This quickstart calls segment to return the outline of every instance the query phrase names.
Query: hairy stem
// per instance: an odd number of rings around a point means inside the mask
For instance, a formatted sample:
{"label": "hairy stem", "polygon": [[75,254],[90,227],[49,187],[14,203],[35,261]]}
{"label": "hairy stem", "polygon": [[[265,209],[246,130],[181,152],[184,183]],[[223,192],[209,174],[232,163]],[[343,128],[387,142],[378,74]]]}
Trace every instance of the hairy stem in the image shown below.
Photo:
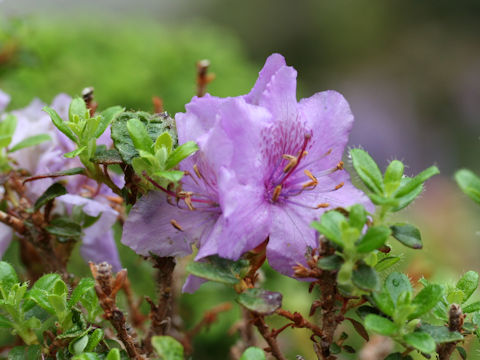
{"label": "hairy stem", "polygon": [[[449,313],[449,320],[448,327],[450,331],[456,331],[461,332],[463,325],[465,316],[462,311],[459,305],[455,304],[452,304]],[[450,359],[456,347],[457,342],[451,342],[442,344],[437,347],[438,359],[441,360],[446,360]]]}

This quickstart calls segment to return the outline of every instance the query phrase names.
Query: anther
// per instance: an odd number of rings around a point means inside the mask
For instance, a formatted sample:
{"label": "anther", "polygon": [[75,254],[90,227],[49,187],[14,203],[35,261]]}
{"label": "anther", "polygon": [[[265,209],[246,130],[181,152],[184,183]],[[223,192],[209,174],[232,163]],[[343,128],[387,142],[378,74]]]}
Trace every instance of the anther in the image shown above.
{"label": "anther", "polygon": [[315,208],[317,209],[330,207],[329,206],[331,205],[328,203],[322,203],[318,204]]}
{"label": "anther", "polygon": [[302,189],[309,188],[309,187],[314,188],[318,185],[318,181],[317,179],[309,170],[305,169],[304,172],[304,174],[312,180],[302,185]]}
{"label": "anther", "polygon": [[282,155],[282,156],[284,159],[289,161],[288,163],[283,170],[284,173],[288,173],[291,170],[296,166],[298,162],[298,158],[294,156],[286,154]]}
{"label": "anther", "polygon": [[336,170],[343,170],[344,166],[344,162],[342,161],[340,161],[337,165]]}
{"label": "anther", "polygon": [[335,186],[334,190],[337,190],[343,187],[344,186],[344,182],[343,182],[339,183],[339,184]]}
{"label": "anther", "polygon": [[192,197],[191,199],[192,193],[190,192],[182,191],[178,193],[179,197],[181,197],[184,201],[187,206],[190,210],[195,210],[192,203]]}
{"label": "anther", "polygon": [[172,226],[178,230],[183,232],[184,231],[182,227],[180,226],[176,220],[172,219],[171,218],[170,222]]}
{"label": "anther", "polygon": [[199,179],[203,179],[203,177],[198,168],[197,164],[194,164],[193,167],[195,173]]}
{"label": "anther", "polygon": [[282,185],[277,185],[274,190],[273,197],[272,195],[272,199],[275,203],[277,201],[280,195],[282,189]]}

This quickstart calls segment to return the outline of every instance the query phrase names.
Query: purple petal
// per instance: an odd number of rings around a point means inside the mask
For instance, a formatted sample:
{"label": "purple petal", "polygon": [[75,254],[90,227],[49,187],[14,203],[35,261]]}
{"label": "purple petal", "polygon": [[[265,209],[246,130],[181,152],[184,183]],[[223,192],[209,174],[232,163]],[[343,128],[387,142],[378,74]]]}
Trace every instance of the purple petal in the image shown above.
{"label": "purple petal", "polygon": [[292,67],[284,66],[279,69],[272,77],[265,90],[262,94],[259,100],[259,105],[268,109],[272,114],[275,121],[282,121],[293,122],[298,121],[297,116],[296,84],[297,71]]}
{"label": "purple petal", "polygon": [[10,101],[10,96],[6,93],[0,90],[0,112],[3,112],[8,105]]}
{"label": "purple petal", "polygon": [[[309,98],[300,100],[299,107],[300,120],[305,122],[306,126],[312,131],[312,135],[308,150],[308,154],[304,161],[312,166],[311,170],[325,170],[336,165],[342,158],[343,152],[348,140],[348,136],[352,127],[354,118],[352,114],[348,103],[342,95],[334,91],[324,91],[316,94]],[[324,155],[331,150],[330,154],[326,156]]]}
{"label": "purple petal", "polygon": [[274,74],[282,67],[286,66],[285,58],[281,55],[276,53],[269,56],[266,61],[265,65],[259,73],[259,76],[254,86],[248,95],[244,96],[246,101],[252,104],[258,105],[260,98]]}
{"label": "purple petal", "polygon": [[305,255],[308,247],[316,248],[318,244],[317,238],[314,230],[310,226],[313,210],[304,208],[297,206],[271,206],[272,226],[269,242],[267,246],[267,258],[271,267],[285,275],[293,277],[293,267],[298,264],[306,264]]}
{"label": "purple petal", "polygon": [[190,103],[186,105],[186,113],[177,113],[175,117],[179,143],[182,144],[188,141],[196,141],[201,136],[210,130],[217,120],[217,113],[220,106],[226,99],[218,98],[207,94],[203,97],[193,97]]}
{"label": "purple petal", "polygon": [[213,149],[219,141],[225,143],[229,140],[231,149],[233,153],[230,166],[237,174],[239,181],[243,183],[252,182],[258,183],[264,180],[264,170],[266,165],[264,155],[261,150],[261,146],[264,141],[264,133],[268,130],[271,123],[271,115],[266,109],[256,106],[248,104],[242,99],[232,99],[222,107],[220,113],[221,125],[229,139],[221,139],[213,138],[209,140]]}
{"label": "purple petal", "polygon": [[8,226],[2,223],[0,223],[0,257],[1,259],[8,248],[12,239],[13,233],[12,229]]}
{"label": "purple petal", "polygon": [[225,226],[224,235],[220,239],[218,247],[218,254],[222,257],[236,260],[244,253],[253,249],[263,242],[268,236],[271,222],[271,218],[269,212],[269,205],[264,199],[264,187],[260,186],[244,185],[239,184],[237,178],[233,172],[223,168],[219,178],[219,191],[222,196],[221,201]]}
{"label": "purple petal", "polygon": [[84,236],[82,242],[82,254],[85,254],[84,260],[89,261],[105,261],[111,264],[119,270],[121,267],[117,250],[114,241],[111,229],[119,214],[108,205],[95,200],[88,199],[84,197],[76,195],[67,194],[56,198],[59,202],[64,204],[69,211],[74,206],[81,206],[83,211],[88,215],[94,217],[100,216],[100,218],[92,225],[84,229]]}
{"label": "purple petal", "polygon": [[[208,232],[214,225],[218,217],[218,213],[205,211],[193,211],[186,209],[182,209],[167,202],[167,196],[160,192],[152,191],[143,196],[131,209],[123,230],[122,243],[130,247],[136,252],[145,256],[152,252],[160,256],[183,256],[191,253],[191,245],[201,237],[203,232]],[[182,230],[177,229],[172,223],[178,224]]]}
{"label": "purple petal", "polygon": [[193,275],[189,275],[186,280],[182,288],[182,292],[184,293],[188,293],[193,294],[201,285],[207,281],[207,280],[198,277]]}

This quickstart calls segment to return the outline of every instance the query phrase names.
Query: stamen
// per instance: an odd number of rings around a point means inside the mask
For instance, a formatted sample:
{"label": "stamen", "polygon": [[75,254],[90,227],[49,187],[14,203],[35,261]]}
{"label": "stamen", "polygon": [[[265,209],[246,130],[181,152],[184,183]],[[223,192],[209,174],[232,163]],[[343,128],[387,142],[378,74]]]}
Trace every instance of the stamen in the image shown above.
{"label": "stamen", "polygon": [[282,185],[277,185],[274,190],[274,192],[272,198],[273,202],[276,202],[278,199],[280,195],[282,189]]}
{"label": "stamen", "polygon": [[199,179],[203,179],[203,177],[198,168],[197,164],[194,164],[193,167],[195,173]]}
{"label": "stamen", "polygon": [[337,164],[336,170],[343,170],[344,168],[344,163],[345,162],[341,161]]}
{"label": "stamen", "polygon": [[316,209],[325,208],[329,207],[331,205],[328,203],[321,203],[317,205],[316,208]]}
{"label": "stamen", "polygon": [[105,196],[107,200],[108,200],[113,203],[117,204],[121,204],[123,203],[123,199],[121,197],[117,196]]}
{"label": "stamen", "polygon": [[197,179],[195,179],[195,178],[190,172],[185,170],[184,173],[185,176],[190,176],[194,182],[198,185]]}
{"label": "stamen", "polygon": [[318,185],[318,181],[317,179],[309,170],[305,169],[304,171],[305,175],[311,179],[311,181],[302,185],[302,189],[305,189],[311,187],[312,189],[316,187]]}
{"label": "stamen", "polygon": [[192,203],[192,197],[191,197],[193,193],[191,192],[182,191],[178,193],[179,197],[181,197],[184,201],[187,206],[190,210],[195,210]]}
{"label": "stamen", "polygon": [[337,190],[343,187],[344,186],[344,182],[339,183],[338,185],[336,185],[334,190]]}
{"label": "stamen", "polygon": [[180,226],[176,220],[172,219],[171,218],[170,222],[172,226],[178,230],[183,232],[184,231],[182,227]]}
{"label": "stamen", "polygon": [[298,158],[294,156],[286,154],[285,154],[281,156],[283,157],[283,158],[289,161],[289,162],[285,167],[283,171],[284,173],[288,173],[290,170],[296,166],[298,162]]}
{"label": "stamen", "polygon": [[[280,180],[280,185],[284,183],[292,173],[294,173],[295,170],[298,166],[300,162],[298,158],[295,164],[291,167],[290,167],[288,171],[281,181]],[[305,134],[304,138],[304,142],[300,151],[299,154],[303,155],[306,149],[308,143],[311,138],[311,135],[309,134]]]}

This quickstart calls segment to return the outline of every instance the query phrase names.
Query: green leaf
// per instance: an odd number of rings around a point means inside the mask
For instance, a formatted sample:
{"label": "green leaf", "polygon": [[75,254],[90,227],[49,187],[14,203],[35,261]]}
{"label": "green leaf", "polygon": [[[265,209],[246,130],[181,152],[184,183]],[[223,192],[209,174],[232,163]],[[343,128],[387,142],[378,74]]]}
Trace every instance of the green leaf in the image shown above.
{"label": "green leaf", "polygon": [[393,335],[398,332],[399,328],[390,320],[375,314],[370,314],[365,317],[364,323],[366,329],[382,335],[389,336]]}
{"label": "green leaf", "polygon": [[426,332],[417,331],[415,332],[404,335],[403,340],[409,345],[413,347],[421,352],[429,354],[435,351],[436,345],[435,340]]}
{"label": "green leaf", "polygon": [[154,175],[167,179],[168,181],[175,182],[175,183],[181,180],[184,175],[184,172],[182,171],[171,170],[167,171],[158,171],[154,173]]}
{"label": "green leaf", "polygon": [[[103,360],[95,353],[91,353],[91,352],[89,353],[85,353],[72,357],[72,360]],[[57,356],[57,360],[61,360],[59,359],[58,358],[58,354]],[[67,359],[66,357],[65,359]],[[119,357],[118,359],[120,359]]]}
{"label": "green leaf", "polygon": [[244,260],[234,261],[214,256],[212,256],[206,259],[207,262],[192,262],[188,264],[186,270],[190,273],[198,277],[217,282],[229,285],[234,285],[239,282],[243,273],[245,273],[249,266],[248,261]]}
{"label": "green leaf", "polygon": [[8,360],[37,360],[41,359],[41,349],[40,345],[34,345],[30,346],[19,346],[15,347],[9,351],[8,356]]}
{"label": "green leaf", "polygon": [[49,225],[44,228],[51,234],[64,239],[74,239],[79,240],[83,235],[81,226],[67,217],[60,217],[52,220]]}
{"label": "green leaf", "polygon": [[259,348],[255,347],[248,347],[242,355],[239,360],[266,360],[265,354],[263,350]]}
{"label": "green leaf", "polygon": [[84,294],[95,286],[95,283],[93,279],[89,278],[82,278],[73,291],[68,302],[68,307],[70,308],[76,305],[80,300]]}
{"label": "green leaf", "polygon": [[12,323],[9,319],[4,316],[0,315],[0,328],[12,328]]}
{"label": "green leaf", "polygon": [[367,152],[361,149],[350,149],[350,155],[352,159],[355,170],[358,174],[361,179],[368,188],[373,192],[377,194],[383,194],[383,179],[382,175],[378,166],[375,162],[370,156]]}
{"label": "green leaf", "polygon": [[78,118],[82,119],[86,117],[88,112],[87,107],[85,102],[82,98],[78,97],[74,98],[73,98],[70,104],[69,109],[69,121],[74,122],[75,122],[75,116],[78,116]]}
{"label": "green leaf", "polygon": [[431,310],[441,299],[443,295],[443,287],[439,285],[434,284],[427,286],[420,291],[412,301],[412,305],[416,305],[416,310],[409,317],[410,320],[416,318],[417,318]]}
{"label": "green leaf", "polygon": [[65,123],[54,109],[49,107],[44,107],[43,110],[45,112],[51,117],[52,121],[59,131],[60,131],[64,134],[71,140],[75,143],[79,142],[78,141],[76,136],[67,124]]}
{"label": "green leaf", "polygon": [[384,360],[413,360],[413,358],[409,355],[404,356],[400,353],[396,352],[398,353],[394,353],[387,356]]}
{"label": "green leaf", "polygon": [[184,360],[184,350],[182,345],[176,340],[170,336],[153,336],[152,339],[152,345],[157,354],[160,356],[160,360]]}
{"label": "green leaf", "polygon": [[41,134],[37,135],[31,136],[19,142],[9,149],[8,152],[11,153],[27,147],[38,145],[44,142],[52,140],[50,136],[46,134]]}
{"label": "green leaf", "polygon": [[0,148],[7,147],[10,143],[12,139],[12,137],[16,129],[17,124],[17,120],[16,117],[11,114],[7,114],[4,119],[0,123]]}
{"label": "green leaf", "polygon": [[34,205],[34,211],[38,211],[41,207],[57,197],[67,194],[67,191],[64,186],[59,183],[54,183],[38,198]]}
{"label": "green leaf", "polygon": [[124,111],[124,108],[120,106],[113,106],[108,108],[101,112],[101,118],[96,130],[94,134],[95,138],[99,138],[105,131],[107,128],[112,122],[116,116],[117,116]]}
{"label": "green leaf", "polygon": [[311,226],[320,233],[324,235],[327,239],[337,244],[338,245],[343,246],[341,226],[342,223],[346,223],[346,218],[340,213],[336,211],[328,211],[322,215],[320,222],[315,221],[311,223]]}
{"label": "green leaf", "polygon": [[439,169],[435,166],[431,166],[417,175],[413,178],[409,179],[400,186],[394,194],[395,198],[400,198],[405,196],[413,192],[421,185],[427,180],[431,177],[440,173]]}
{"label": "green leaf", "polygon": [[477,288],[478,286],[479,279],[479,275],[477,272],[473,271],[467,271],[462,277],[456,284],[456,288],[464,292],[464,297],[462,303],[468,300]]}
{"label": "green leaf", "polygon": [[334,271],[339,270],[344,261],[342,257],[338,255],[333,255],[319,259],[318,263],[317,264],[318,267],[324,270]]}
{"label": "green leaf", "polygon": [[80,155],[81,154],[86,150],[87,150],[87,146],[83,146],[79,148],[78,148],[75,150],[64,154],[64,157],[69,158],[75,158],[75,157]]}
{"label": "green leaf", "polygon": [[110,350],[105,360],[121,360],[121,354],[119,349],[115,348]]}
{"label": "green leaf", "polygon": [[127,128],[127,123],[130,119],[135,118],[139,120],[144,124],[153,143],[160,135],[166,131],[170,134],[174,144],[176,141],[176,135],[174,130],[174,120],[163,114],[157,114],[153,115],[143,112],[123,112],[114,119],[111,126],[111,136],[116,149],[119,153],[125,163],[131,165],[132,159],[139,156],[138,151],[136,150]]}
{"label": "green leaf", "polygon": [[349,212],[348,222],[351,227],[354,227],[361,231],[363,228],[367,219],[367,214],[364,207],[359,204],[357,204],[350,207]]}
{"label": "green leaf", "polygon": [[91,161],[95,163],[109,165],[118,164],[122,164],[123,160],[119,152],[115,149],[106,149],[106,147],[102,146],[97,146],[95,153]]}
{"label": "green leaf", "polygon": [[471,171],[466,169],[461,169],[455,173],[455,179],[458,185],[463,192],[473,200],[479,204],[480,204],[480,178]]}
{"label": "green leaf", "polygon": [[392,231],[392,236],[406,246],[415,249],[421,249],[423,246],[420,231],[414,226],[409,224],[403,223],[398,223],[390,227]]}
{"label": "green leaf", "polygon": [[0,287],[8,294],[13,285],[19,283],[19,280],[15,270],[14,269],[9,263],[2,261],[0,261]]}
{"label": "green leaf", "polygon": [[476,301],[476,302],[470,304],[462,308],[462,311],[465,313],[470,313],[478,311],[480,311],[480,301]]}
{"label": "green leaf", "polygon": [[84,350],[85,352],[89,352],[94,350],[103,338],[104,336],[104,331],[101,329],[95,329],[89,336],[88,344],[87,345]]}
{"label": "green leaf", "polygon": [[356,245],[357,252],[361,253],[365,253],[370,252],[382,246],[391,234],[391,230],[387,227],[382,225],[378,226],[371,227],[367,230],[366,234],[362,237]]}
{"label": "green leaf", "polygon": [[[421,184],[411,192],[406,195],[399,198],[396,198],[397,202],[397,203],[391,211],[393,212],[397,212],[401,210],[407,206],[411,203],[422,193],[423,189],[423,184]],[[409,180],[403,177],[402,182],[403,183],[407,181]]]}
{"label": "green leaf", "polygon": [[392,192],[396,190],[400,184],[404,171],[404,165],[401,161],[393,160],[388,166],[385,172],[384,177],[384,184],[386,188],[387,194]]}
{"label": "green leaf", "polygon": [[159,135],[155,142],[154,149],[156,153],[159,150],[163,147],[167,150],[167,153],[170,153],[173,147],[173,140],[169,132],[163,132],[163,133]]}
{"label": "green leaf", "polygon": [[74,355],[77,355],[82,354],[87,345],[89,340],[87,335],[85,335],[80,338],[70,343],[68,347],[70,352]]}
{"label": "green leaf", "polygon": [[384,285],[386,290],[389,294],[395,306],[399,297],[402,293],[407,292],[412,293],[412,287],[408,277],[404,274],[398,272],[394,272],[388,276],[386,280]]}
{"label": "green leaf", "polygon": [[379,272],[383,271],[389,268],[397,263],[402,258],[398,257],[393,256],[389,257],[386,257],[380,260],[375,266],[375,270],[376,270]]}
{"label": "green leaf", "polygon": [[237,296],[236,301],[249,310],[264,315],[269,315],[275,312],[282,304],[282,294],[276,292],[272,292],[256,288],[248,289],[242,293]]}
{"label": "green leaf", "polygon": [[127,128],[131,138],[134,145],[137,150],[142,150],[149,153],[154,154],[153,142],[148,133],[144,124],[137,118],[133,118],[127,121]]}
{"label": "green leaf", "polygon": [[391,297],[389,293],[388,293],[384,291],[380,292],[372,293],[374,301],[377,306],[383,313],[387,315],[392,316],[394,312],[395,306]]}
{"label": "green leaf", "polygon": [[166,169],[170,169],[174,167],[180,163],[181,161],[194,153],[198,150],[198,146],[195,142],[191,141],[189,141],[176,148],[169,156],[166,161],[165,166]]}
{"label": "green leaf", "polygon": [[369,337],[368,333],[362,323],[352,318],[346,317],[345,319],[351,322],[352,325],[359,335],[367,341],[369,341]]}
{"label": "green leaf", "polygon": [[378,275],[374,269],[367,265],[361,264],[358,268],[353,271],[352,278],[353,283],[359,288],[363,290],[370,291],[374,291],[379,289],[380,285],[380,281]]}
{"label": "green leaf", "polygon": [[459,332],[455,331],[449,331],[448,327],[442,326],[435,326],[427,324],[423,324],[419,329],[420,330],[427,333],[434,339],[437,344],[450,342],[459,341],[463,340],[463,336]]}
{"label": "green leaf", "polygon": [[467,353],[465,349],[463,347],[457,346],[456,349],[462,359],[462,360],[466,360],[467,358]]}

